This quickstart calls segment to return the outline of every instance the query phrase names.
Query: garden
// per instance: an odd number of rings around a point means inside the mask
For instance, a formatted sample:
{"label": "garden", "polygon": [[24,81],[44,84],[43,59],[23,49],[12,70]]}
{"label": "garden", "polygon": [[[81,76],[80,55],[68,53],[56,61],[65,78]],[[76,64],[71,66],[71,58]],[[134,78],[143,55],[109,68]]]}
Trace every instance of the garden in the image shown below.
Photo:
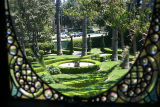
{"label": "garden", "polygon": [[[19,45],[24,55],[36,74],[40,77],[40,79],[51,87],[64,95],[72,97],[77,96],[86,98],[96,96],[99,94],[104,92],[112,87],[122,79],[134,63],[140,52],[145,41],[145,38],[149,28],[149,24],[151,17],[151,13],[152,5],[145,5],[138,0],[137,3],[130,1],[119,1],[108,0],[103,2],[100,0],[67,0],[63,2],[60,0],[30,0],[30,2],[25,1],[23,2],[13,0],[11,4],[12,18],[14,27],[17,29],[16,34]],[[70,34],[74,32],[81,33],[81,36],[75,37]],[[68,31],[62,33],[68,36],[65,37],[61,37],[61,31],[65,31],[66,28]],[[99,36],[92,36],[91,34],[99,34],[103,31],[103,34]],[[96,31],[92,30],[98,28],[99,30]],[[140,7],[142,8],[135,8]]]}

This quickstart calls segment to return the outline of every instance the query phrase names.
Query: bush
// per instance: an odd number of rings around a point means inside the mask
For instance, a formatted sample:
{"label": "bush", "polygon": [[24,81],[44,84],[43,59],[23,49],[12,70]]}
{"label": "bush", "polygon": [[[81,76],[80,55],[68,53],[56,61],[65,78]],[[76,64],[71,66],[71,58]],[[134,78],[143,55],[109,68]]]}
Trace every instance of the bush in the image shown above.
{"label": "bush", "polygon": [[26,52],[27,57],[28,56],[33,56],[31,57],[35,56],[32,50],[28,48],[26,48],[25,50]]}
{"label": "bush", "polygon": [[33,62],[33,57],[31,56],[27,56],[27,60],[30,62]]}
{"label": "bush", "polygon": [[52,75],[59,74],[61,74],[61,72],[59,68],[55,66],[51,65],[48,65],[46,68],[48,72]]}
{"label": "bush", "polygon": [[103,51],[105,47],[104,36],[102,34],[101,39],[101,51]]}
{"label": "bush", "polygon": [[68,47],[70,51],[70,55],[71,54],[74,52],[73,47],[73,37],[72,36],[70,37],[71,39],[68,44]]}
{"label": "bush", "polygon": [[54,49],[54,43],[38,43],[39,47],[39,49],[44,51],[46,53],[51,50]]}
{"label": "bush", "polygon": [[74,60],[70,60],[62,61],[55,63],[52,65],[59,67],[62,73],[68,74],[72,74],[85,73],[94,71],[100,69],[100,62],[99,61],[95,61],[90,59],[81,59],[80,61],[86,62],[90,62],[95,64],[91,66],[79,67],[63,67],[59,66],[60,64],[70,62],[74,62]]}
{"label": "bush", "polygon": [[89,37],[87,41],[88,47],[87,51],[91,51],[92,45],[92,43],[90,35],[88,35]]}
{"label": "bush", "polygon": [[42,74],[41,76],[42,80],[48,84],[54,83],[56,82],[52,79],[51,75],[47,74]]}
{"label": "bush", "polygon": [[73,47],[80,47],[81,49],[82,45],[82,39],[74,39],[73,42]]}
{"label": "bush", "polygon": [[43,50],[39,50],[39,53],[42,57],[44,55],[44,51]]}

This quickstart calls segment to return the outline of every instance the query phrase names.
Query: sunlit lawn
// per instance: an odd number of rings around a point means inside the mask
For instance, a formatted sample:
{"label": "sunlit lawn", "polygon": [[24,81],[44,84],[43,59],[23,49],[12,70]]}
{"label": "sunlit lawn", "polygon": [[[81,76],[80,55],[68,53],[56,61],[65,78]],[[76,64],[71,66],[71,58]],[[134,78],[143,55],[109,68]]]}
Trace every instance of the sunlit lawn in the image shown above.
{"label": "sunlit lawn", "polygon": [[[118,80],[128,72],[129,71],[125,69],[121,69],[117,64],[120,64],[120,61],[111,61],[107,62],[103,62],[101,63],[101,67],[100,71],[92,72],[94,73],[76,74],[62,74],[52,75],[53,80],[55,80],[59,82],[57,83],[52,84],[48,84],[53,88],[57,90],[63,94],[69,96],[73,97],[74,96],[89,97],[94,96],[103,92],[107,90],[111,87],[118,82]],[[40,77],[42,74],[46,74],[46,71],[38,73],[37,73]],[[108,81],[104,81],[108,78],[110,79]],[[117,65],[117,67],[113,68],[113,67]],[[110,69],[113,69],[111,72]]]}

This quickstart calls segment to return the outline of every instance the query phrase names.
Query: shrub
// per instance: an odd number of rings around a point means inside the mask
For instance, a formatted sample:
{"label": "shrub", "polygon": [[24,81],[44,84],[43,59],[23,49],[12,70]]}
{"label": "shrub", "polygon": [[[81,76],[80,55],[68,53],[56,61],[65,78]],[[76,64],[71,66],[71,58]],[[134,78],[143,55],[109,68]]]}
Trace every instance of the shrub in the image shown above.
{"label": "shrub", "polygon": [[44,51],[43,50],[39,50],[39,53],[42,57],[44,55]]}
{"label": "shrub", "polygon": [[89,37],[87,41],[88,41],[87,45],[88,43],[88,47],[87,51],[91,51],[92,43],[90,35],[88,35]]}
{"label": "shrub", "polygon": [[61,74],[61,72],[59,68],[55,66],[51,65],[48,65],[46,68],[48,72],[52,75],[59,74]]}
{"label": "shrub", "polygon": [[104,36],[102,34],[101,39],[101,51],[103,51],[105,47]]}
{"label": "shrub", "polygon": [[82,39],[74,39],[73,42],[73,47],[82,47]]}
{"label": "shrub", "polygon": [[54,43],[38,43],[39,47],[39,49],[45,51],[43,52],[47,52],[53,49],[54,47]]}
{"label": "shrub", "polygon": [[51,75],[47,74],[42,74],[41,76],[42,80],[48,84],[54,83],[56,82],[52,79]]}
{"label": "shrub", "polygon": [[73,37],[72,36],[70,37],[71,39],[68,44],[68,47],[70,51],[70,54],[72,54],[74,50],[73,49]]}
{"label": "shrub", "polygon": [[30,62],[33,62],[33,57],[31,56],[27,56],[27,60]]}
{"label": "shrub", "polygon": [[28,48],[26,48],[25,50],[26,52],[27,57],[28,56],[33,56],[31,57],[35,56],[32,50]]}

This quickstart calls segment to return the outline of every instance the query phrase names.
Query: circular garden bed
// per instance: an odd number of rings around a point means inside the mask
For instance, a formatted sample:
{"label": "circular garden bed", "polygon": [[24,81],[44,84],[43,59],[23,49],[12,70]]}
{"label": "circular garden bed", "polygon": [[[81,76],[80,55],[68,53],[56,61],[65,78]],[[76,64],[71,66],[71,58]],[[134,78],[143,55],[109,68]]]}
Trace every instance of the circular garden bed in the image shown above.
{"label": "circular garden bed", "polygon": [[87,63],[93,63],[91,64],[86,66],[74,67],[66,66],[68,67],[63,66],[59,66],[62,64],[69,63],[73,63],[76,61],[72,60],[69,60],[57,62],[52,65],[59,67],[57,68],[60,68],[61,72],[65,74],[70,74],[85,73],[95,71],[99,69],[100,69],[100,62],[98,61],[87,59],[82,59],[81,58],[80,63],[82,62],[85,63],[89,62]]}

